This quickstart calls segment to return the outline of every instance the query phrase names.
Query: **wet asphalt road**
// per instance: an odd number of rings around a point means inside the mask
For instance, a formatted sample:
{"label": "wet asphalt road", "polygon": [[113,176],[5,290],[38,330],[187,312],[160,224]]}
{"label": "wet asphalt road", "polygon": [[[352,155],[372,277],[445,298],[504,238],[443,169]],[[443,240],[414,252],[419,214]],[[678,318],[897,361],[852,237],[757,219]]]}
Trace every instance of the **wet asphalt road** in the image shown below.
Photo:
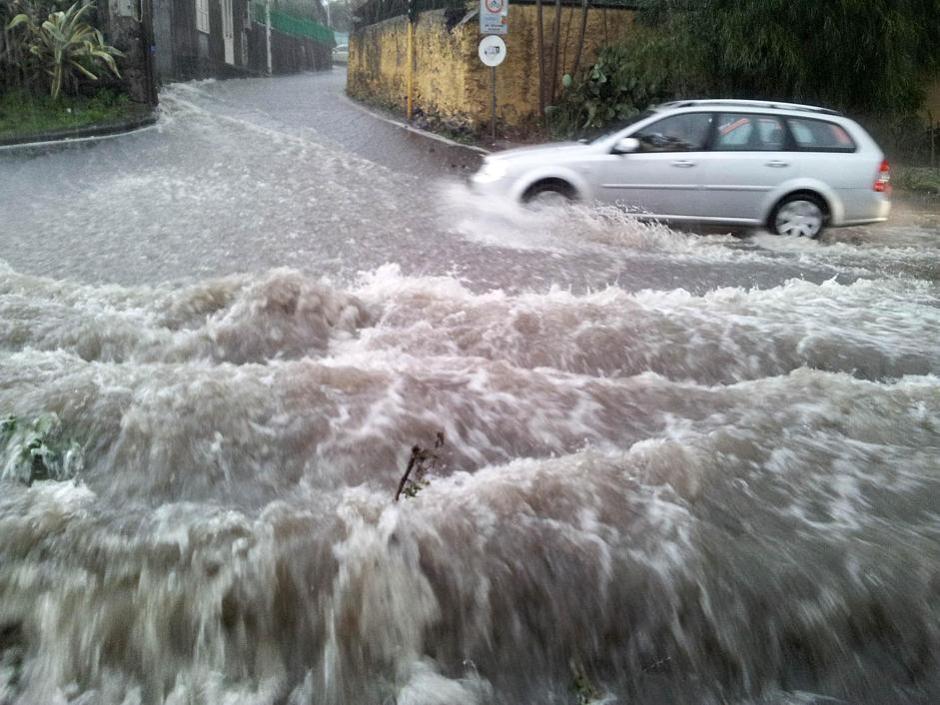
{"label": "wet asphalt road", "polygon": [[163,90],[160,125],[154,130],[37,157],[6,155],[0,161],[0,245],[4,259],[15,271],[94,282],[132,283],[188,280],[288,266],[343,282],[391,262],[408,274],[456,275],[476,289],[537,290],[555,286],[581,291],[615,285],[629,290],[685,288],[696,293],[720,286],[772,287],[792,278],[847,281],[884,272],[937,280],[937,256],[921,257],[922,251],[938,252],[937,218],[917,211],[901,212],[890,227],[833,231],[820,242],[784,242],[765,234],[753,238],[675,233],[665,227],[641,225],[614,212],[528,213],[506,204],[487,202],[469,193],[462,183],[481,158],[476,152],[430,140],[375,118],[345,98],[343,70],[323,74],[173,85]]}

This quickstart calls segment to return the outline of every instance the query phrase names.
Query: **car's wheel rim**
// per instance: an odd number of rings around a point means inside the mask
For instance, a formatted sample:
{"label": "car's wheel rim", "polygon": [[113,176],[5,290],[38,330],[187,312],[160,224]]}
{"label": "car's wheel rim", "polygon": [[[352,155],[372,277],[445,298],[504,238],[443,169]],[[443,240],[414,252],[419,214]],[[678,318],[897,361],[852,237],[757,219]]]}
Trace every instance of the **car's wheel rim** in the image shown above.
{"label": "car's wheel rim", "polygon": [[777,213],[775,221],[775,230],[782,235],[814,238],[821,230],[824,220],[823,212],[817,204],[808,200],[795,200],[784,204]]}

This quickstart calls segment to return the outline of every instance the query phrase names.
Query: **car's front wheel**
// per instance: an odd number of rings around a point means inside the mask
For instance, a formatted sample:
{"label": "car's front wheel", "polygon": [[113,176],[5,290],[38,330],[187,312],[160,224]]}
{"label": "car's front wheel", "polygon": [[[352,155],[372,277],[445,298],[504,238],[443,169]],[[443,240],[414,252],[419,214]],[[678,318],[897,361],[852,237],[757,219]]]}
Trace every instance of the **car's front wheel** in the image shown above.
{"label": "car's front wheel", "polygon": [[823,203],[815,196],[808,194],[794,194],[782,200],[775,210],[770,220],[770,225],[774,233],[782,236],[815,238],[819,236],[825,226],[827,218],[827,212]]}
{"label": "car's front wheel", "polygon": [[538,207],[551,207],[565,205],[577,200],[576,192],[569,184],[563,181],[554,179],[537,183],[528,188],[522,198],[523,203]]}

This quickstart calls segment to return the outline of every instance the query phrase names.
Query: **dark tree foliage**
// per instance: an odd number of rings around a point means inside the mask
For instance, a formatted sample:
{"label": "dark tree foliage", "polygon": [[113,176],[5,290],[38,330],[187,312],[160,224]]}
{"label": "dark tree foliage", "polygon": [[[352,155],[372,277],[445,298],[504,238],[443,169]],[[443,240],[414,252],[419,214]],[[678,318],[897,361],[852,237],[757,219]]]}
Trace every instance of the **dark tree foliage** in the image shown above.
{"label": "dark tree foliage", "polygon": [[925,79],[940,70],[940,0],[643,0],[640,13],[641,22],[672,37],[678,50],[692,53],[701,64],[698,73],[708,78],[702,90],[714,95],[816,102],[867,114],[902,114],[914,112],[923,102]]}
{"label": "dark tree foliage", "polygon": [[[641,0],[637,25],[623,41],[602,50],[596,63],[575,76],[565,78],[566,90],[559,102],[546,110],[549,125],[557,136],[590,133],[631,115],[653,103],[675,98],[730,97],[816,103],[865,117],[869,126],[891,143],[920,138],[915,114],[924,101],[926,85],[940,73],[940,0]],[[916,145],[906,145],[905,151],[916,151]]]}

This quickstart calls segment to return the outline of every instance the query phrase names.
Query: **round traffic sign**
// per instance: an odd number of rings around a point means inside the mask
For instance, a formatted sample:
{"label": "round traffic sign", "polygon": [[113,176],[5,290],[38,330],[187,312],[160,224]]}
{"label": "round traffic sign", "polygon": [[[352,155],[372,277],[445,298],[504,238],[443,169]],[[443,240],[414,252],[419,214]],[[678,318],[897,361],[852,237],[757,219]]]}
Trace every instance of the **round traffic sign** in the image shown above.
{"label": "round traffic sign", "polygon": [[505,0],[484,0],[486,9],[491,13],[496,14],[500,13],[503,9]]}
{"label": "round traffic sign", "polygon": [[486,66],[495,67],[501,64],[504,60],[506,56],[506,47],[505,43],[501,37],[494,35],[490,35],[483,38],[480,42],[478,51],[480,59]]}

